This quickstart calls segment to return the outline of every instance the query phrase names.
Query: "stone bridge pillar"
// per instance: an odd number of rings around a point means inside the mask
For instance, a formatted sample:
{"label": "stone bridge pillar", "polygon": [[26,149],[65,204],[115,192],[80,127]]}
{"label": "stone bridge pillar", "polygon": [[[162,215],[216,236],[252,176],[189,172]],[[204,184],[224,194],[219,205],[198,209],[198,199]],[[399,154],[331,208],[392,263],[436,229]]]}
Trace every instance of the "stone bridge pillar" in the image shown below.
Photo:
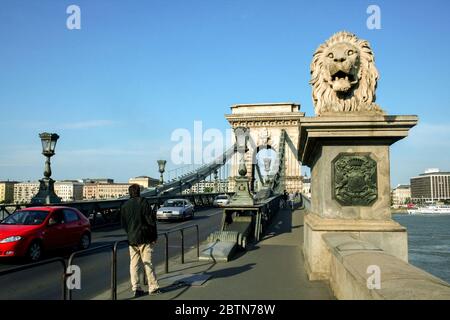
{"label": "stone bridge pillar", "polygon": [[409,129],[416,125],[418,120],[417,116],[387,116],[375,102],[375,91],[378,78],[378,72],[375,67],[373,54],[368,43],[347,32],[339,32],[322,44],[316,52],[311,67],[314,105],[316,116],[302,118],[300,126],[300,147],[302,164],[311,167],[311,208],[304,221],[304,253],[307,272],[310,280],[327,279],[330,267],[330,256],[322,236],[327,233],[346,232],[362,240],[372,243],[386,252],[408,261],[407,229],[391,219],[390,204],[390,164],[389,153],[390,145],[407,136]]}
{"label": "stone bridge pillar", "polygon": [[337,116],[333,117],[320,117],[304,118],[301,123],[300,147],[302,151],[302,162],[311,168],[311,211],[305,218],[305,228],[304,251],[308,274],[312,280],[326,278],[328,263],[328,253],[322,238],[323,234],[333,232],[351,232],[359,238],[373,243],[387,252],[407,261],[407,238],[406,229],[391,219],[390,202],[390,170],[389,149],[391,144],[407,136],[409,129],[417,123],[417,116]]}

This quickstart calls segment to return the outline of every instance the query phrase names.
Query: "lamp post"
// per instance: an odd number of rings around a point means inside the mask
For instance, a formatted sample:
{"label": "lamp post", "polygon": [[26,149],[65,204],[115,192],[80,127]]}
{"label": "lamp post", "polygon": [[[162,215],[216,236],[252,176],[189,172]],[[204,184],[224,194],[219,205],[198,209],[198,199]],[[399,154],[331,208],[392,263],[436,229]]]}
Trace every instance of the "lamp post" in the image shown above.
{"label": "lamp post", "polygon": [[157,160],[158,165],[160,174],[160,184],[162,185],[164,183],[163,174],[165,172],[165,168],[167,161],[165,160]]}
{"label": "lamp post", "polygon": [[232,205],[253,205],[254,203],[252,194],[250,193],[249,184],[249,180],[247,176],[247,168],[245,162],[245,154],[247,151],[247,143],[249,136],[249,132],[247,128],[243,127],[237,127],[234,131],[236,138],[236,150],[238,154],[238,165],[239,163],[238,172],[239,176],[235,177],[235,194],[232,200]]}
{"label": "lamp post", "polygon": [[233,131],[235,132],[238,157],[238,165],[239,163],[238,172],[240,177],[245,177],[247,173],[247,168],[245,162],[245,154],[247,150],[248,133],[247,128],[243,127],[238,127]]}
{"label": "lamp post", "polygon": [[214,192],[220,192],[220,189],[218,181],[218,170],[215,170],[214,173],[214,190],[215,188]]}
{"label": "lamp post", "polygon": [[61,202],[61,198],[57,196],[54,190],[54,181],[51,177],[51,163],[50,159],[55,153],[55,149],[57,141],[60,137],[55,133],[49,133],[45,132],[39,134],[40,139],[42,144],[42,153],[46,158],[45,166],[44,171],[44,179],[39,180],[40,184],[38,193],[32,198],[31,202],[34,204],[42,204],[59,203]]}

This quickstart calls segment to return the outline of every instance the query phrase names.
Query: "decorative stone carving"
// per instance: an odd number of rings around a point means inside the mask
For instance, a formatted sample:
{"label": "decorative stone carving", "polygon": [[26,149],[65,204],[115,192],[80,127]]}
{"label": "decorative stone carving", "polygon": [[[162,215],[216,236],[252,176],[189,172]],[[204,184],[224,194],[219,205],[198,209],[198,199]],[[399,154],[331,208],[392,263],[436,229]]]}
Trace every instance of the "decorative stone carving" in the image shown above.
{"label": "decorative stone carving", "polygon": [[377,183],[377,162],[371,158],[368,154],[351,154],[341,153],[332,161],[332,170],[334,198],[337,202],[344,206],[369,206],[374,203],[378,196]]}
{"label": "decorative stone carving", "polygon": [[279,126],[288,127],[297,127],[298,125],[298,121],[286,120],[282,122],[267,121],[259,120],[244,122],[246,121],[236,122],[231,120],[231,125],[233,128],[240,127],[275,127]]}
{"label": "decorative stone carving", "polygon": [[319,116],[328,113],[344,113],[352,112],[382,114],[384,113],[380,107],[374,103],[376,99],[375,94],[378,78],[378,72],[374,63],[374,56],[370,45],[367,41],[359,39],[353,34],[348,32],[339,32],[334,35],[318,48],[314,54],[311,66],[311,78],[310,83],[313,88],[313,101],[315,108],[315,114]]}
{"label": "decorative stone carving", "polygon": [[271,137],[271,135],[268,129],[266,128],[264,128],[259,131],[258,136],[259,141],[258,142],[259,145],[268,145]]}

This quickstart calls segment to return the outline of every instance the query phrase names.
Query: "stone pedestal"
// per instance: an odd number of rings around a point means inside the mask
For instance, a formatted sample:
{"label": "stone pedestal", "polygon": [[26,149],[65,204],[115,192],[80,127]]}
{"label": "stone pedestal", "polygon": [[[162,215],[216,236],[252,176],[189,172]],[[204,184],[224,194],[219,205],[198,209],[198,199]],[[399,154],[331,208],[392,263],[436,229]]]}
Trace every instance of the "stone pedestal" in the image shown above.
{"label": "stone pedestal", "polygon": [[40,184],[38,193],[31,199],[31,203],[34,204],[46,204],[59,203],[61,202],[61,198],[57,196],[54,190],[54,180],[50,178],[44,178],[41,180],[39,180]]}
{"label": "stone pedestal", "polygon": [[305,228],[304,251],[307,271],[311,280],[327,278],[330,258],[322,238],[324,233],[341,232],[351,233],[362,239],[373,243],[389,253],[407,261],[407,236],[406,229],[391,219],[390,204],[390,171],[389,148],[395,142],[407,136],[409,129],[416,125],[418,120],[417,116],[393,116],[346,114],[342,116],[323,116],[302,119],[300,127],[300,145],[302,164],[311,167],[311,211],[305,218]]}
{"label": "stone pedestal", "polygon": [[249,190],[249,181],[247,177],[235,177],[235,193],[231,201],[231,205],[235,206],[242,205],[253,205],[254,201],[252,196]]}

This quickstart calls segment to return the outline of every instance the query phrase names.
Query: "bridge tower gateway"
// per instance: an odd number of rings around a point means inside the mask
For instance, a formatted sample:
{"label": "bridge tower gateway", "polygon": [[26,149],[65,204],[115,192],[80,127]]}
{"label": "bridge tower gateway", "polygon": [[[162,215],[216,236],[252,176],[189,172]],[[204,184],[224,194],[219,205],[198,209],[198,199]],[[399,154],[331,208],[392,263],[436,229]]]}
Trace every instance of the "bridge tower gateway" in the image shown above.
{"label": "bridge tower gateway", "polygon": [[[279,163],[277,158],[282,130],[286,131],[286,140],[284,162],[284,172],[279,173],[284,176],[285,189],[289,192],[302,191],[302,183],[300,178],[301,172],[301,163],[299,159],[299,126],[301,118],[306,114],[300,111],[300,105],[293,103],[262,103],[260,104],[238,104],[231,106],[231,114],[224,115],[232,128],[243,127],[247,128],[249,133],[248,150],[245,161],[247,168],[247,176],[250,182],[250,189],[253,191],[258,191],[267,179],[267,177],[276,173]],[[229,190],[234,190],[235,186],[234,177],[238,176],[239,161],[237,153],[232,157],[229,184]],[[231,141],[236,142],[235,132],[232,131]]]}

